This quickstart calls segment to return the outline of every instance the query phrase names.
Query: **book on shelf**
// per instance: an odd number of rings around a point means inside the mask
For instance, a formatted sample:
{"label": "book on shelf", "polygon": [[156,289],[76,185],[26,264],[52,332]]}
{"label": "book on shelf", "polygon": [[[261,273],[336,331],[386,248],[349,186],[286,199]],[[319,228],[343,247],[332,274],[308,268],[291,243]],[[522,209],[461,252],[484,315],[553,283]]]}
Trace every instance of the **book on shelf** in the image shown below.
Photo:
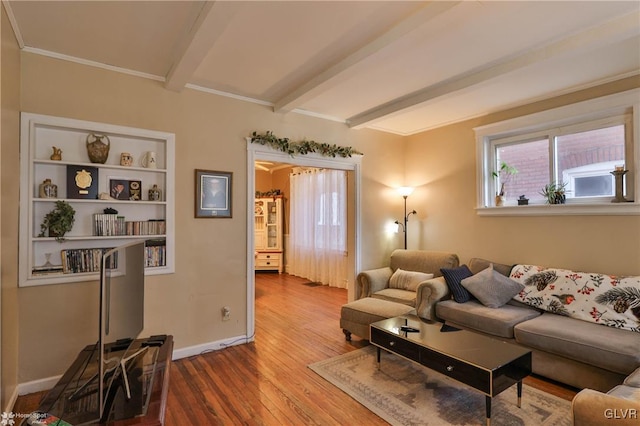
{"label": "book on shelf", "polygon": [[154,240],[146,240],[145,245],[145,249],[146,267],[157,267],[166,266],[166,240],[162,239],[156,239]]}
{"label": "book on shelf", "polygon": [[93,234],[96,236],[121,236],[144,235],[162,235],[166,233],[166,222],[161,219],[152,219],[145,221],[126,221],[124,216],[120,216],[116,214],[105,214],[99,213],[93,215]]}
{"label": "book on shelf", "polygon": [[[96,273],[100,271],[103,254],[113,248],[108,248],[91,248],[69,249],[61,250],[61,255],[62,265],[50,267],[45,271],[35,271],[39,268],[33,268],[32,274],[62,273],[68,274],[79,273]],[[166,266],[166,239],[151,239],[145,241],[145,267],[157,267]],[[107,267],[109,269],[118,269],[118,257],[114,256],[111,262]]]}
{"label": "book on shelf", "polygon": [[58,274],[63,272],[63,266],[61,265],[54,265],[50,266],[32,267],[32,274],[35,275],[41,275]]}

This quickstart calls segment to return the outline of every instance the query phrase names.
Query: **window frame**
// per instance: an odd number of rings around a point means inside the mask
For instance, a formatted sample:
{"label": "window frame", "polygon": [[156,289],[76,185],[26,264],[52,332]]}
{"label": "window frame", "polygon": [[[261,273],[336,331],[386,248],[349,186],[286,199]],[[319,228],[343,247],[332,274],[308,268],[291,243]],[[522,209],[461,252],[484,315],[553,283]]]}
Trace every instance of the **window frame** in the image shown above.
{"label": "window frame", "polygon": [[[475,128],[476,140],[477,180],[477,211],[479,215],[543,215],[566,214],[572,215],[583,214],[640,214],[639,190],[640,186],[640,145],[639,141],[640,125],[640,88],[585,101]],[[635,201],[624,203],[610,203],[611,197],[571,198],[568,204],[558,205],[534,204],[526,206],[511,205],[495,207],[494,200],[498,184],[492,175],[496,161],[496,147],[540,139],[549,138],[551,176],[555,175],[556,166],[553,152],[556,148],[555,137],[620,124],[625,124],[625,140],[630,142],[625,144],[625,165],[628,172],[625,176],[627,199]]]}

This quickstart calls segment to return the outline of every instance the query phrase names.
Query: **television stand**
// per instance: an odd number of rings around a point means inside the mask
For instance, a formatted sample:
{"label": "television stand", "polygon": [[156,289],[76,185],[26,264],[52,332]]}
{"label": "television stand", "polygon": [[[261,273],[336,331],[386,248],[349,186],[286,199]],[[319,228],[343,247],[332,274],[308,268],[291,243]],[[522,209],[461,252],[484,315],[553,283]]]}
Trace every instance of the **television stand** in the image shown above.
{"label": "television stand", "polygon": [[[146,410],[140,414],[128,415],[126,409],[121,409],[118,404],[114,403],[108,418],[104,423],[96,423],[111,426],[137,425],[142,426],[160,426],[164,425],[164,419],[169,381],[169,375],[173,349],[173,338],[169,335],[160,340],[152,338],[134,340],[129,350],[128,359],[136,358],[141,360],[140,365],[145,375],[150,378],[137,388],[152,387],[145,390],[146,397],[141,394],[143,389],[130,389],[131,394],[125,397],[141,400],[146,398]],[[41,402],[37,411],[47,413],[58,417],[75,425],[84,423],[96,414],[92,410],[92,405],[89,401],[92,393],[89,388],[82,391],[87,394],[85,404],[87,412],[83,414],[82,409],[78,409],[78,404],[67,404],[69,397],[77,387],[80,382],[79,378],[83,373],[87,374],[91,368],[97,368],[96,354],[95,345],[89,345],[82,350],[73,363],[54,387],[49,391]],[[129,391],[129,380],[124,373],[123,391]],[[93,396],[97,401],[97,389]],[[79,397],[77,402],[82,402]]]}

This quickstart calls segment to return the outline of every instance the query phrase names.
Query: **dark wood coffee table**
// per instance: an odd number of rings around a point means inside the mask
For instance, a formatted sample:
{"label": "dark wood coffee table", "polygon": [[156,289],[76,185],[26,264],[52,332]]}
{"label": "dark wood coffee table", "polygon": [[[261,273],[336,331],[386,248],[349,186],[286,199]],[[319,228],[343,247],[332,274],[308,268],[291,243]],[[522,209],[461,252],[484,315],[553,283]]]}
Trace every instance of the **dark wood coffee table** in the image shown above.
{"label": "dark wood coffee table", "polygon": [[[486,422],[488,426],[491,422],[491,406],[492,398],[513,385],[517,384],[518,407],[520,407],[522,392],[522,379],[531,374],[531,351],[521,346],[473,332],[449,327],[441,323],[425,321],[414,315],[406,315],[376,322],[370,325],[370,342],[377,347],[377,361],[380,369],[380,349],[385,350],[425,366],[473,388],[485,394],[486,402]],[[415,328],[417,332],[402,332],[402,326]]]}

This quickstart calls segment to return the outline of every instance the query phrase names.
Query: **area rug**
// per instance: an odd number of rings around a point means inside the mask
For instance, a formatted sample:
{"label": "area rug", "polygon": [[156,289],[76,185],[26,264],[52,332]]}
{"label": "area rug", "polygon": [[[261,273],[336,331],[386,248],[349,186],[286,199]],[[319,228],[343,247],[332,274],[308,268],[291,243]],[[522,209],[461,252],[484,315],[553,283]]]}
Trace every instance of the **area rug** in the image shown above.
{"label": "area rug", "polygon": [[[485,395],[441,374],[382,350],[381,369],[377,368],[375,347],[369,346],[345,354],[309,365],[312,370],[392,425],[485,425]],[[516,385],[493,398],[492,405],[492,425],[552,425],[556,426],[571,425],[570,402],[538,390],[524,384],[521,408],[517,407]]]}

